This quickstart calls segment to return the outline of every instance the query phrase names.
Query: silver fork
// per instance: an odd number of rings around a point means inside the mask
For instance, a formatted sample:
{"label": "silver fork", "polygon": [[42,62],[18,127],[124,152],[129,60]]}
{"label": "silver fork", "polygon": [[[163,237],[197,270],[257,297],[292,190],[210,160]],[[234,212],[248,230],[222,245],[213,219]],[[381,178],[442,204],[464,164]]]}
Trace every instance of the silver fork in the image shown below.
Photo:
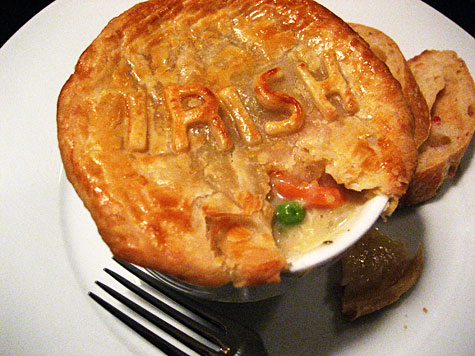
{"label": "silver fork", "polygon": [[[196,301],[173,290],[142,270],[126,262],[114,260],[138,278],[164,295],[171,300],[184,307],[198,318],[188,315],[164,302],[112,270],[107,268],[103,270],[128,289],[147,302],[202,337],[205,341],[191,336],[174,326],[156,314],[151,312],[100,281],[96,281],[96,284],[113,297],[133,311],[169,335],[200,355],[207,356],[268,356],[262,340],[256,332],[231,319],[218,315]],[[90,291],[88,295],[104,308],[156,347],[169,356],[189,356],[185,352],[103,299]]]}

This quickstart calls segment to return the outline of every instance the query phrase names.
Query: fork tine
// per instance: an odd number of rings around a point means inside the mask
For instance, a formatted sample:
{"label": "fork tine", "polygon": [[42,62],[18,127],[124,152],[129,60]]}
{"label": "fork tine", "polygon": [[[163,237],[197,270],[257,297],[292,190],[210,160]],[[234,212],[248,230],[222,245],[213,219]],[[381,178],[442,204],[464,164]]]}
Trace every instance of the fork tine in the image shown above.
{"label": "fork tine", "polygon": [[[158,280],[150,274],[140,269],[129,263],[118,260],[115,257],[114,260],[131,273],[173,301],[184,307],[203,320],[210,324],[210,329],[203,324],[197,323],[199,326],[195,331],[209,340],[214,341],[216,345],[221,346],[220,355],[244,355],[263,356],[268,355],[264,343],[258,334],[250,328],[246,327],[235,321],[227,318],[223,315],[217,315],[202,304],[172,289]],[[206,335],[199,333],[206,329]]]}
{"label": "fork tine", "polygon": [[[198,334],[207,339],[221,348],[221,350],[226,350],[227,346],[218,338],[216,330],[211,329],[176,310],[139,287],[125,278],[113,271],[107,268],[103,270],[110,275],[125,287],[139,296],[154,306],[189,328]],[[166,322],[162,329],[165,329],[169,326]],[[118,298],[125,298],[119,295]],[[189,342],[195,339],[190,338]],[[189,338],[186,334],[184,338]],[[176,329],[171,332],[176,332]],[[145,309],[143,313],[147,312]],[[209,349],[205,350],[209,352]]]}
{"label": "fork tine", "polygon": [[117,259],[113,258],[115,261],[128,271],[160,292],[171,299],[176,301],[198,316],[219,328],[219,332],[224,333],[226,332],[226,328],[222,321],[216,316],[210,312],[206,310],[203,306],[198,306],[190,302],[190,300],[185,297],[177,292],[170,289],[158,281],[150,275],[131,264]]}
{"label": "fork tine", "polygon": [[89,291],[89,296],[100,305],[125,324],[140,335],[145,339],[156,347],[170,356],[188,356],[188,355],[142,325],[95,294]]}
{"label": "fork tine", "polygon": [[[153,314],[147,310],[110,287],[98,281],[95,283],[109,294],[135,312],[184,344],[202,355],[219,355],[218,352],[196,340],[157,316],[158,315]],[[149,297],[154,298],[153,296],[149,295]]]}

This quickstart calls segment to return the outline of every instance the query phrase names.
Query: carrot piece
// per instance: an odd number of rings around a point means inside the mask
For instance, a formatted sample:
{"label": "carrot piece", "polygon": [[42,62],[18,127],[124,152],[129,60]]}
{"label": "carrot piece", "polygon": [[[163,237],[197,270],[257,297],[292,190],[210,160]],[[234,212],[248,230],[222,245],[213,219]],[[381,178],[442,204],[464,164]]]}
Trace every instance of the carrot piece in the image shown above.
{"label": "carrot piece", "polygon": [[297,183],[287,178],[282,174],[274,174],[271,180],[274,189],[278,196],[285,200],[299,200],[308,208],[333,208],[342,205],[345,201],[344,189],[339,186],[330,187],[322,186],[315,180],[311,182]]}

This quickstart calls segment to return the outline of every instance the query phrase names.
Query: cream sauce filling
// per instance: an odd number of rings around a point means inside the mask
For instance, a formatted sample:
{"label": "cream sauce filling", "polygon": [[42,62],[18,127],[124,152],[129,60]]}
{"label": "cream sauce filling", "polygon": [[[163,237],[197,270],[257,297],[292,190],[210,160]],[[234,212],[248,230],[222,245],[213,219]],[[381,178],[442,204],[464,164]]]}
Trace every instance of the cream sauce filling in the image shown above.
{"label": "cream sauce filling", "polygon": [[[342,206],[335,208],[316,208],[306,209],[306,215],[304,221],[299,225],[288,227],[284,227],[277,223],[274,223],[273,230],[275,240],[288,262],[295,261],[304,254],[324,244],[333,242],[333,239],[342,233],[349,230],[358,218],[361,211],[361,207],[366,199],[358,194],[353,194]],[[278,202],[273,203],[278,204],[283,201]]]}

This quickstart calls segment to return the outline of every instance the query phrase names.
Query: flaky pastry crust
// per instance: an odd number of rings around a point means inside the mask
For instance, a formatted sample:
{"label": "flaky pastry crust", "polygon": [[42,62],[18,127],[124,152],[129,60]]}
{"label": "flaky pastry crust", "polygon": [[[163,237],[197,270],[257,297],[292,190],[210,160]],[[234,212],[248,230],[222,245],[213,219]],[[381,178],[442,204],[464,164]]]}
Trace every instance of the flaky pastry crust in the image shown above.
{"label": "flaky pastry crust", "polygon": [[317,3],[301,0],[250,1],[154,0],[137,5],[111,21],[81,56],[73,74],[62,89],[58,103],[58,139],[66,174],[91,214],[103,239],[116,257],[170,274],[192,283],[217,286],[232,281],[237,287],[276,282],[287,263],[272,237],[272,206],[266,198],[270,190],[269,170],[277,170],[306,175],[317,165],[348,189],[388,195],[393,203],[405,192],[415,165],[416,152],[411,129],[412,116],[396,80],[360,37],[339,18]]}

